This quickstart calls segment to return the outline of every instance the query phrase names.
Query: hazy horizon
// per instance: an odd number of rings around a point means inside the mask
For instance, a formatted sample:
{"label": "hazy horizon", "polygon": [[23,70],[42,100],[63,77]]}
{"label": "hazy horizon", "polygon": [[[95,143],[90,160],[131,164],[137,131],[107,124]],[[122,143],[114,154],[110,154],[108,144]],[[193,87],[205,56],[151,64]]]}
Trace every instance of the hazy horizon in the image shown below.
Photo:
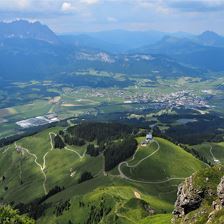
{"label": "hazy horizon", "polygon": [[130,1],[126,0],[65,0],[38,0],[2,0],[0,3],[0,21],[12,21],[16,19],[25,19],[31,21],[38,21],[49,26],[54,31],[59,34],[66,33],[73,33],[94,32],[112,30],[119,30],[142,31],[154,30],[162,32],[184,32],[198,34],[204,31],[209,30],[222,34],[224,34],[222,27],[223,21],[224,1],[220,0],[185,0],[181,1],[177,0],[134,0]]}

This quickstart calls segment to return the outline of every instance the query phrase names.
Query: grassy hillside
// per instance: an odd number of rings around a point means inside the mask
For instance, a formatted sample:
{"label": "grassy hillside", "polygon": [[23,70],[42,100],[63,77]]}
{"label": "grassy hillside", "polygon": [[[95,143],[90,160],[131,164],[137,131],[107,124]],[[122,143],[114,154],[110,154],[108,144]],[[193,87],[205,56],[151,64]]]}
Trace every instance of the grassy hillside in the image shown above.
{"label": "grassy hillside", "polygon": [[160,215],[155,215],[151,217],[148,217],[140,221],[140,224],[170,224],[171,222],[171,214],[158,214]]}
{"label": "grassy hillside", "polygon": [[193,147],[201,156],[206,158],[211,164],[214,164],[219,163],[224,164],[224,142],[221,142],[217,143],[205,143],[198,145],[193,146]]}
{"label": "grassy hillside", "polygon": [[4,223],[5,224],[9,223],[9,224],[13,223],[24,224],[33,224],[35,223],[34,220],[31,219],[24,215],[20,215],[18,211],[13,209],[9,206],[5,205],[0,205],[0,223]]}
{"label": "grassy hillside", "polygon": [[[74,151],[55,149],[52,148],[50,135],[52,135],[60,129],[58,128],[51,128],[32,136],[24,138],[12,145],[4,149],[8,151],[2,151],[0,159],[2,165],[0,168],[0,177],[4,176],[5,178],[4,182],[2,182],[1,195],[6,201],[18,201],[26,203],[38,197],[42,196],[45,192],[43,185],[44,184],[47,192],[48,191],[57,185],[65,188],[77,182],[79,176],[83,170],[90,170],[95,176],[102,168],[102,156],[91,158],[87,156],[81,159]],[[72,150],[76,150],[81,156],[86,149],[86,146],[82,147],[77,147],[73,146],[68,148]],[[16,146],[24,149],[20,152],[16,152]],[[46,181],[43,173],[44,172],[46,176]]]}
{"label": "grassy hillside", "polygon": [[[191,175],[194,171],[202,169],[204,166],[202,162],[169,141],[159,138],[146,147],[141,147],[140,143],[144,138],[137,138],[139,145],[134,158],[130,158],[127,164],[123,163],[118,166],[112,171],[107,173],[103,172],[104,163],[104,159],[102,154],[96,157],[91,157],[85,154],[88,142],[83,146],[67,146],[63,149],[53,149],[53,140],[54,136],[61,128],[57,127],[48,129],[32,136],[24,138],[9,146],[0,150],[0,161],[1,165],[0,170],[1,183],[0,188],[0,196],[3,201],[8,203],[14,201],[17,205],[19,202],[28,203],[43,196],[56,186],[60,186],[63,190],[49,198],[40,204],[47,206],[44,215],[38,219],[38,223],[73,223],[68,221],[75,221],[74,223],[96,223],[100,219],[102,223],[136,223],[142,221],[143,224],[147,222],[156,223],[160,218],[165,222],[170,219],[170,215],[164,215],[159,218],[158,214],[169,213],[173,210],[173,204],[176,198],[177,185],[181,182],[183,178]],[[88,181],[78,184],[79,176],[85,171],[91,172],[94,178]]]}
{"label": "grassy hillside", "polygon": [[[167,180],[170,178],[184,178],[188,176],[192,173],[201,168],[203,165],[200,161],[196,159],[191,155],[179,147],[172,143],[164,139],[156,138],[155,141],[146,147],[140,147],[136,155],[135,159],[130,161],[132,162],[127,164],[134,167],[128,167],[123,164],[122,169],[127,176],[137,180],[152,181],[158,182]],[[138,163],[141,159],[145,158],[148,154],[152,154],[152,156],[143,161],[139,164]],[[138,164],[136,167],[135,168],[135,164]],[[143,139],[139,139],[140,142]],[[153,154],[151,153],[156,152]]]}
{"label": "grassy hillside", "polygon": [[[126,186],[120,181],[113,180],[113,185],[108,178],[97,178],[87,182],[73,188],[60,193],[54,197],[50,198],[46,203],[52,203],[52,207],[46,211],[46,216],[40,219],[37,223],[68,223],[69,220],[73,220],[78,223],[84,223],[91,217],[92,223],[97,223],[95,218],[98,213],[103,213],[101,219],[101,223],[135,223],[151,214],[145,210],[144,205],[151,206],[157,213],[166,208],[170,211],[174,207],[165,201],[159,199],[142,193],[132,186]],[[63,214],[54,216],[57,207],[62,201],[62,197],[64,201],[70,200],[69,201],[71,205],[68,211],[64,211]],[[136,191],[140,195],[141,199],[135,198]],[[101,183],[101,187],[93,188]],[[113,186],[108,186],[110,182]],[[83,205],[79,206],[81,202]],[[102,212],[102,208],[105,210]]]}

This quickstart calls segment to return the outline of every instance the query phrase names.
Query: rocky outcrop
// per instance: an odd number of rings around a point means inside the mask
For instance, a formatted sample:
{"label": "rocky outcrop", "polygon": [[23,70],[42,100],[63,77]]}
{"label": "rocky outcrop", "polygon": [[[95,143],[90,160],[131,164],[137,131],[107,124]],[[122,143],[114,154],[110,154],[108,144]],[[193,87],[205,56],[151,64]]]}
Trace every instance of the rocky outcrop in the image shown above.
{"label": "rocky outcrop", "polygon": [[224,175],[221,179],[221,180],[217,187],[217,195],[221,203],[222,207],[224,207]]}
{"label": "rocky outcrop", "polygon": [[184,181],[178,188],[177,199],[175,204],[175,208],[173,212],[174,216],[172,220],[172,224],[194,224],[199,223],[212,224],[214,223],[219,224],[223,224],[224,222],[224,166],[220,165],[208,168],[207,168],[195,173]]}
{"label": "rocky outcrop", "polygon": [[180,184],[178,188],[177,199],[175,205],[175,209],[173,212],[174,215],[178,217],[182,217],[192,211],[198,208],[199,208],[204,196],[204,192],[200,190],[195,189],[193,186],[192,180],[192,176],[188,178],[187,178],[184,183]]}

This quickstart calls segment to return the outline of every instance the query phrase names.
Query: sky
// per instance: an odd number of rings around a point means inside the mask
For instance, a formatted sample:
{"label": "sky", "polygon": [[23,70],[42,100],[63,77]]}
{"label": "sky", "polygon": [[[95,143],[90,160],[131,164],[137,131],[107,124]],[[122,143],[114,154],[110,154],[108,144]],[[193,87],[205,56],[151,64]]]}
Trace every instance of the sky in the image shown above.
{"label": "sky", "polygon": [[130,30],[156,30],[166,32],[178,32],[180,31],[194,33],[200,33],[206,30],[209,30],[224,34],[224,0],[0,0],[0,20],[7,22],[18,19],[27,19],[31,21],[39,21],[47,25],[53,30],[58,33],[94,32],[98,31],[119,29]]}

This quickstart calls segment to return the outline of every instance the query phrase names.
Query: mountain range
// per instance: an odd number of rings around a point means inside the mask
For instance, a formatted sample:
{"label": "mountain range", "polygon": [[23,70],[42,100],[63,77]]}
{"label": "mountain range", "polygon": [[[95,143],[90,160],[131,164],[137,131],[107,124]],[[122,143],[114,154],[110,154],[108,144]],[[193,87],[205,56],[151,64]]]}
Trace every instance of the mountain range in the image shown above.
{"label": "mountain range", "polygon": [[60,42],[59,38],[57,36],[48,26],[44,25],[39,22],[29,22],[25,20],[18,20],[10,23],[0,22],[0,40],[9,39],[13,39],[17,38],[22,39],[33,39],[47,42],[51,44],[59,44]]}
{"label": "mountain range", "polygon": [[161,54],[169,56],[177,60],[178,62],[190,65],[195,67],[202,68],[214,71],[222,71],[224,68],[222,59],[224,55],[224,37],[221,36],[211,31],[207,31],[197,36],[187,38],[185,37],[179,38],[181,37],[167,36],[163,37],[161,40],[154,44],[143,46],[137,49],[131,51],[131,52],[146,53]]}
{"label": "mountain range", "polygon": [[42,79],[51,78],[62,73],[74,72],[83,69],[87,69],[104,70],[110,72],[124,73],[128,75],[134,75],[155,76],[155,73],[162,76],[181,76],[185,74],[189,76],[200,75],[209,70],[216,71],[220,71],[224,70],[224,64],[221,62],[224,55],[224,37],[210,31],[207,31],[197,36],[184,33],[179,33],[169,34],[156,31],[122,31],[122,30],[70,35],[57,35],[48,27],[38,22],[30,22],[23,20],[20,20],[9,23],[0,22],[0,65],[1,67],[0,76],[9,80],[26,79]]}

